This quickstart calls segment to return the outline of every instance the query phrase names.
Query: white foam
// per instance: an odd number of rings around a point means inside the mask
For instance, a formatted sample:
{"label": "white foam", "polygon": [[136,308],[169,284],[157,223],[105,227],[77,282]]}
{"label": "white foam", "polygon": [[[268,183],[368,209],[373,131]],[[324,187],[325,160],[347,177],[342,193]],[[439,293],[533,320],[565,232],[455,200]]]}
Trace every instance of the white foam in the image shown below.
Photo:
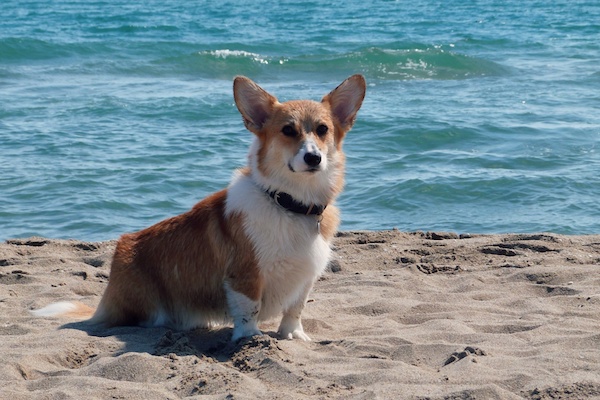
{"label": "white foam", "polygon": [[265,58],[258,54],[241,50],[235,50],[224,49],[220,50],[209,51],[210,54],[223,59],[230,57],[242,57],[249,58],[253,60],[262,64],[269,64],[269,61]]}

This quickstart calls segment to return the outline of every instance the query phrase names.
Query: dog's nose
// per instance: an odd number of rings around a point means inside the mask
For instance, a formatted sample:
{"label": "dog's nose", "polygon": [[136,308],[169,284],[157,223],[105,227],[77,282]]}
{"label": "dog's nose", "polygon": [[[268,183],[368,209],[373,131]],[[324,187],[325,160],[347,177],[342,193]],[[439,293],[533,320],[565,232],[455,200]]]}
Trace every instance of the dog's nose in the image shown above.
{"label": "dog's nose", "polygon": [[321,155],[318,153],[309,152],[304,155],[304,160],[307,165],[311,167],[315,167],[319,165],[321,161]]}

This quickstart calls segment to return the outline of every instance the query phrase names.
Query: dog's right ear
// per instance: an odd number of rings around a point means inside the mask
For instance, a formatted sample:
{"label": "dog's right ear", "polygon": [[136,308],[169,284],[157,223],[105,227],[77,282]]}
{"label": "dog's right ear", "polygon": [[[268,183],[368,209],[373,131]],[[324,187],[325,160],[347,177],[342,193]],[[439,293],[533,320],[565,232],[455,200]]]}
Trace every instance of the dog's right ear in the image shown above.
{"label": "dog's right ear", "polygon": [[251,131],[258,134],[273,109],[273,106],[279,101],[247,77],[239,76],[234,79],[233,89],[235,102],[237,107],[243,118],[246,128]]}

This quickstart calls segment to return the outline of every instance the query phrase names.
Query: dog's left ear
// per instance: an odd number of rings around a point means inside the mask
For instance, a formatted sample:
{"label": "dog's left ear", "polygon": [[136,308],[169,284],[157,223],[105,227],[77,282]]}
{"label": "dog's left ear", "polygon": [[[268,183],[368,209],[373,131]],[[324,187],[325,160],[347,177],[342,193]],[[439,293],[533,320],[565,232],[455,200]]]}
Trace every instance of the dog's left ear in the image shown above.
{"label": "dog's left ear", "polygon": [[234,83],[233,87],[235,103],[244,120],[245,126],[252,132],[258,134],[271,113],[274,105],[278,102],[276,98],[271,95],[250,79],[242,76],[239,76],[234,79]]}
{"label": "dog's left ear", "polygon": [[328,94],[322,99],[322,103],[329,103],[331,110],[341,125],[342,129],[346,131],[350,129],[354,123],[355,118],[358,111],[362,104],[366,91],[366,81],[362,75],[357,74],[348,78],[335,89]]}

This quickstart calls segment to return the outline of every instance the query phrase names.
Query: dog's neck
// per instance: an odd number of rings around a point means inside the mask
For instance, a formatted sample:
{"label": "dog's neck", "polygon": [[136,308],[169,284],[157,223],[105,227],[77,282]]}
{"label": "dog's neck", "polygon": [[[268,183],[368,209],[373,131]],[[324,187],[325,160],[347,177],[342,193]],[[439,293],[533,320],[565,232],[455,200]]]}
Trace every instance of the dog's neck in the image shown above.
{"label": "dog's neck", "polygon": [[327,205],[313,204],[307,205],[301,202],[294,199],[290,194],[276,190],[274,191],[264,190],[273,200],[276,204],[285,209],[294,213],[305,215],[313,215],[318,216],[322,215]]}

